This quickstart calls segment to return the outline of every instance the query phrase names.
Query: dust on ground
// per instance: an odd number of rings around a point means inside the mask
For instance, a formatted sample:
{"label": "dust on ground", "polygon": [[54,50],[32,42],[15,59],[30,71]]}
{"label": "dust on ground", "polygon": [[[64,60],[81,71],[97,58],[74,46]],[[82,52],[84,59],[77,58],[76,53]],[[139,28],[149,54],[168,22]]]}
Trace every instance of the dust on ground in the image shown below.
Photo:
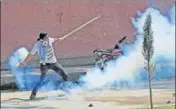
{"label": "dust on ground", "polygon": [[[115,90],[109,89],[105,89],[103,90],[89,91],[87,90],[75,91],[74,90],[72,94],[67,94],[61,91],[40,91],[37,96],[36,100],[29,100],[30,93],[29,91],[19,92],[2,92],[1,95],[1,108],[3,109],[7,108],[14,109],[127,109],[142,106],[149,106],[149,90],[147,89],[129,89],[121,89]],[[175,98],[174,94],[175,90],[173,89],[154,89],[153,92],[153,101],[155,105],[161,105],[165,104],[172,105],[175,103]]]}

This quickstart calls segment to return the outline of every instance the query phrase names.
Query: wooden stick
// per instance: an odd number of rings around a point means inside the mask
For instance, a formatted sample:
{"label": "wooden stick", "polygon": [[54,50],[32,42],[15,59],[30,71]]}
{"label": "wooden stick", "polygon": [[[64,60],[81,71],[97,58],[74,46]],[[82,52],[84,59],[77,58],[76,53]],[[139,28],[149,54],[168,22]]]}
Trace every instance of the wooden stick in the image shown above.
{"label": "wooden stick", "polygon": [[60,38],[64,39],[71,35],[80,30],[86,26],[100,18],[102,17],[99,15],[97,16],[83,24],[77,28],[68,33],[62,37]]}

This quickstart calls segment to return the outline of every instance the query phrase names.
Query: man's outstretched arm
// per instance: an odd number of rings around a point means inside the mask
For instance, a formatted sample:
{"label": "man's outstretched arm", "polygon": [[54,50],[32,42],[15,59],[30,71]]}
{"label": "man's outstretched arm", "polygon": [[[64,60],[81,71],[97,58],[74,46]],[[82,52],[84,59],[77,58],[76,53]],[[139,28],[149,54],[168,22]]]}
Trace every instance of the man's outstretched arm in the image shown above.
{"label": "man's outstretched arm", "polygon": [[62,38],[54,38],[54,43],[59,42],[60,42],[65,39],[61,37]]}
{"label": "man's outstretched arm", "polygon": [[20,66],[24,66],[32,57],[32,54],[29,53],[23,62],[20,63]]}
{"label": "man's outstretched arm", "polygon": [[36,43],[31,51],[24,60],[24,61],[20,63],[20,66],[24,66],[32,57],[33,55],[37,53],[37,45]]}

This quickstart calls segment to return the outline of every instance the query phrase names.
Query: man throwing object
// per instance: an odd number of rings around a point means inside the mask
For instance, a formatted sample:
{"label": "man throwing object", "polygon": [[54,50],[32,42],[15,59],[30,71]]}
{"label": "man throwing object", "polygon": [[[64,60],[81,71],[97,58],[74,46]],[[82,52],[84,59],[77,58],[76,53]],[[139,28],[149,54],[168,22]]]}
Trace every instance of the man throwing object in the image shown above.
{"label": "man throwing object", "polygon": [[68,79],[68,75],[60,64],[58,63],[57,62],[56,55],[55,57],[53,46],[54,43],[59,42],[65,38],[54,38],[48,37],[48,34],[43,32],[42,31],[39,35],[39,38],[38,38],[36,43],[31,51],[27,56],[24,61],[20,64],[20,66],[24,66],[27,62],[28,61],[33,57],[31,56],[37,53],[38,53],[40,60],[40,69],[41,73],[40,80],[33,89],[30,96],[30,99],[35,99],[37,92],[41,86],[45,76],[46,76],[47,71],[50,69],[54,70],[54,71],[62,76],[64,81],[67,81]]}

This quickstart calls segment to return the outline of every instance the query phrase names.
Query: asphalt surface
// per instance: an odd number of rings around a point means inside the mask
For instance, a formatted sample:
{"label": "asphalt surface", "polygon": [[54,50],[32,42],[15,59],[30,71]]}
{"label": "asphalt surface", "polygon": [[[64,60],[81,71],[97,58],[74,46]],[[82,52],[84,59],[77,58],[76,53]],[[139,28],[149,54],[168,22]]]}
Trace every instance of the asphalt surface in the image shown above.
{"label": "asphalt surface", "polygon": [[[149,91],[147,87],[146,86],[147,82],[139,87],[127,88],[129,87],[117,87],[113,89],[106,88],[95,90],[82,89],[78,88],[70,90],[71,94],[68,94],[64,92],[57,90],[59,91],[40,91],[37,96],[38,97],[34,100],[29,100],[30,91],[18,92],[1,92],[1,109],[130,109],[135,107],[139,107],[149,106]],[[153,86],[153,101],[155,105],[174,105],[175,103],[175,94],[174,96],[175,88],[175,84],[174,80],[164,80],[162,81],[153,81],[152,88]],[[91,106],[92,104],[92,107],[88,107]]]}

